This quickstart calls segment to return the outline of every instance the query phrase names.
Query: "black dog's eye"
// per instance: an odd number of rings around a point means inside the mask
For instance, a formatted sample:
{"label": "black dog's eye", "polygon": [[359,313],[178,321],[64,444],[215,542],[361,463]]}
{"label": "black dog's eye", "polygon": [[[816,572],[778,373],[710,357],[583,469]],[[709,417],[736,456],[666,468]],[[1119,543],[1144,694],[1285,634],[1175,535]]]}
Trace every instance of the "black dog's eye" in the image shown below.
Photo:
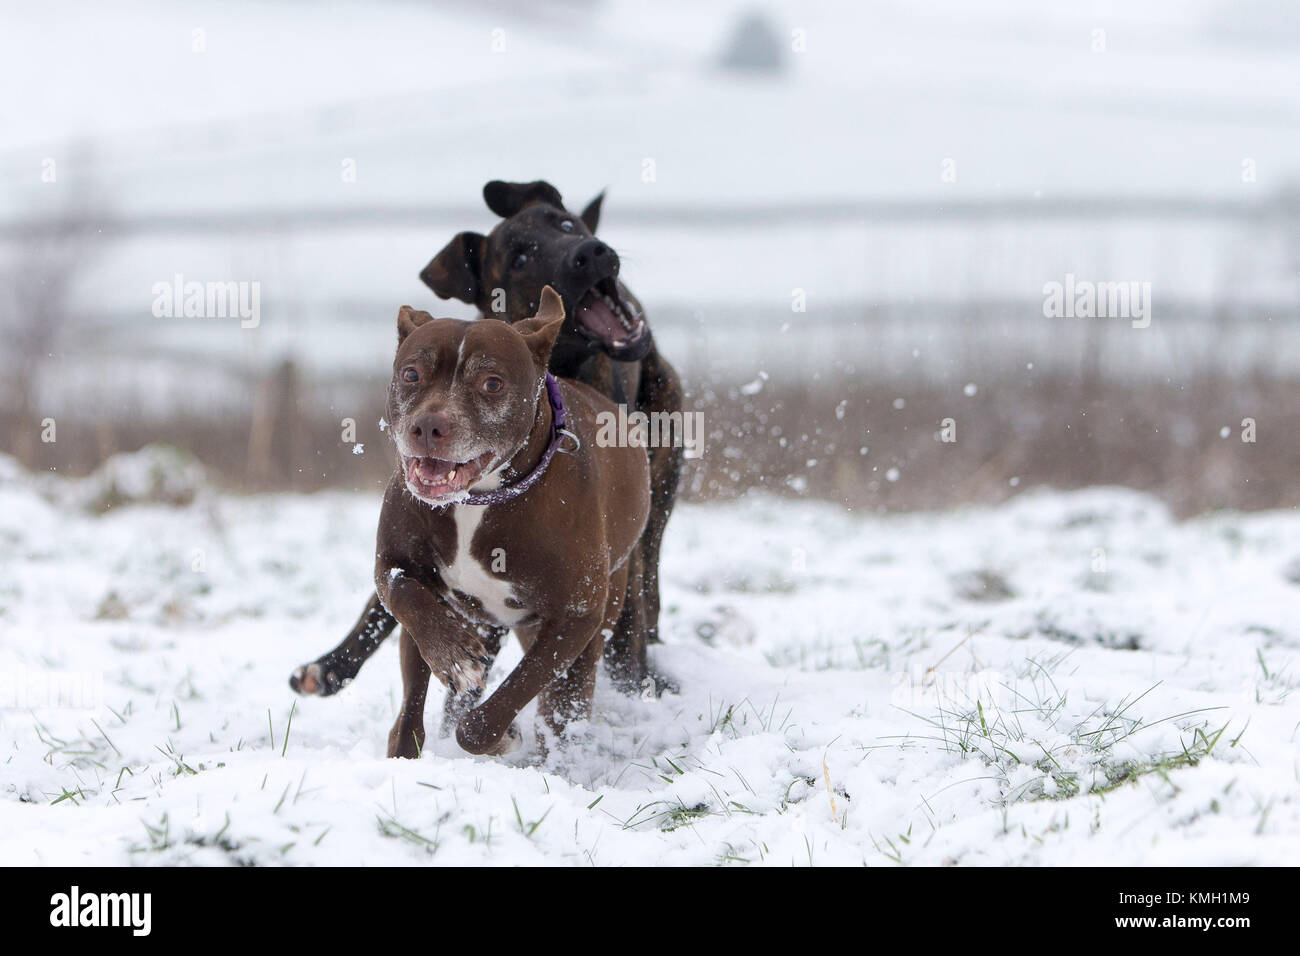
{"label": "black dog's eye", "polygon": [[402,381],[409,383],[414,383],[419,381],[419,373],[416,368],[408,366],[402,369],[400,374]]}
{"label": "black dog's eye", "polygon": [[499,376],[492,375],[485,379],[482,386],[485,391],[491,393],[499,393],[504,386],[503,380]]}
{"label": "black dog's eye", "polygon": [[512,268],[518,269],[523,267],[527,262],[527,256],[521,252],[515,258],[512,264]]}
{"label": "black dog's eye", "polygon": [[572,232],[574,228],[574,223],[570,220],[564,220],[559,223],[559,228],[563,231],[568,232]]}

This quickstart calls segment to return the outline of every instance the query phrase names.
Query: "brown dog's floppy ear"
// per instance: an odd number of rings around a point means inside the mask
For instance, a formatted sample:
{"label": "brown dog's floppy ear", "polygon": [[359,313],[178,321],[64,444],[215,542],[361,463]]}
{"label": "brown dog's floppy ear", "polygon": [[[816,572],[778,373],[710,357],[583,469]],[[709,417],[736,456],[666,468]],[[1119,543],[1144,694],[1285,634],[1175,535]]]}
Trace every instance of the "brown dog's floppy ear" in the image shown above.
{"label": "brown dog's floppy ear", "polygon": [[483,196],[489,209],[502,218],[509,218],[528,205],[542,202],[563,208],[563,201],[559,192],[549,183],[541,180],[528,183],[515,183],[500,181],[490,181],[483,187]]}
{"label": "brown dog's floppy ear", "polygon": [[581,213],[580,218],[586,226],[589,231],[594,234],[596,232],[601,212],[602,204],[606,193],[603,189],[595,198],[591,200]]}
{"label": "brown dog's floppy ear", "polygon": [[481,258],[484,235],[472,232],[462,232],[455,236],[421,271],[420,278],[435,294],[444,299],[454,298],[472,304],[477,302],[480,292]]}
{"label": "brown dog's floppy ear", "polygon": [[402,305],[399,310],[397,322],[398,338],[399,345],[417,328],[431,320],[432,316],[428,313],[414,309],[408,305]]}
{"label": "brown dog's floppy ear", "polygon": [[529,348],[539,369],[546,370],[551,352],[562,325],[565,315],[562,299],[551,286],[547,285],[542,289],[538,313],[532,317],[514,324],[514,328],[523,336],[525,343]]}

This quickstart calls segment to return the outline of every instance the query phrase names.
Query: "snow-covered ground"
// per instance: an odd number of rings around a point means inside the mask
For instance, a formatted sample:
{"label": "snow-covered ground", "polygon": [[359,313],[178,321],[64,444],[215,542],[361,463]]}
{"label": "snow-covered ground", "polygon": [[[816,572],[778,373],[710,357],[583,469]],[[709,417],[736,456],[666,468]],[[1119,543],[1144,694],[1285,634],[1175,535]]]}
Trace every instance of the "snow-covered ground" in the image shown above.
{"label": "snow-covered ground", "polygon": [[[679,508],[664,556],[666,640],[653,659],[682,689],[657,701],[621,697],[601,679],[596,713],[565,752],[540,761],[530,748],[507,760],[470,758],[448,741],[432,742],[419,762],[386,761],[383,748],[400,690],[395,647],[386,645],[352,685],[334,699],[298,701],[285,684],[291,668],[333,645],[366,596],[378,494],[239,497],[216,494],[186,472],[163,492],[191,504],[121,504],[98,517],[85,505],[110,500],[102,481],[38,480],[0,459],[0,862],[63,864],[741,864],[1287,864],[1300,857],[1300,695],[1295,694],[1300,627],[1300,513],[1221,514],[1178,525],[1155,500],[1126,490],[1029,491],[1000,509],[886,517],[853,515],[828,505],[764,497]],[[121,469],[116,498],[139,496],[139,473]]]}

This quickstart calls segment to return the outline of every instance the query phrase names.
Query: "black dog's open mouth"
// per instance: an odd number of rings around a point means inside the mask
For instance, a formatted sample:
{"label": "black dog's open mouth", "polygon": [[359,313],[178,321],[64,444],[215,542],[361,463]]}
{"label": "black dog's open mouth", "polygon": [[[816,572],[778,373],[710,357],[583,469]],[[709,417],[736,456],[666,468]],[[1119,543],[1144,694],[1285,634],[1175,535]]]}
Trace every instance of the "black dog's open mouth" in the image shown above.
{"label": "black dog's open mouth", "polygon": [[494,456],[490,451],[468,462],[456,462],[427,457],[403,457],[404,475],[408,489],[416,496],[426,500],[441,500],[467,493],[469,488],[481,475]]}
{"label": "black dog's open mouth", "polygon": [[648,333],[648,327],[636,306],[622,295],[615,277],[609,277],[598,281],[579,299],[576,310],[576,319],[580,328],[606,346],[616,350],[631,348],[640,343]]}

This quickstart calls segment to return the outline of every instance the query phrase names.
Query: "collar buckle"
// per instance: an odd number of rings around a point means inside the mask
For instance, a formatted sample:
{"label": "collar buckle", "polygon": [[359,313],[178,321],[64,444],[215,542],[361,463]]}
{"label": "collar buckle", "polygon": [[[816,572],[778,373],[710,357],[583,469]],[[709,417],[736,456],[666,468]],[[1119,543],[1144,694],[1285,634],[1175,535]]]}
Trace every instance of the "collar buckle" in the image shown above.
{"label": "collar buckle", "polygon": [[566,428],[559,428],[556,432],[556,436],[563,436],[572,439],[573,443],[573,448],[566,448],[557,443],[556,449],[557,453],[570,455],[575,454],[580,450],[582,446],[581,439],[573,432]]}

